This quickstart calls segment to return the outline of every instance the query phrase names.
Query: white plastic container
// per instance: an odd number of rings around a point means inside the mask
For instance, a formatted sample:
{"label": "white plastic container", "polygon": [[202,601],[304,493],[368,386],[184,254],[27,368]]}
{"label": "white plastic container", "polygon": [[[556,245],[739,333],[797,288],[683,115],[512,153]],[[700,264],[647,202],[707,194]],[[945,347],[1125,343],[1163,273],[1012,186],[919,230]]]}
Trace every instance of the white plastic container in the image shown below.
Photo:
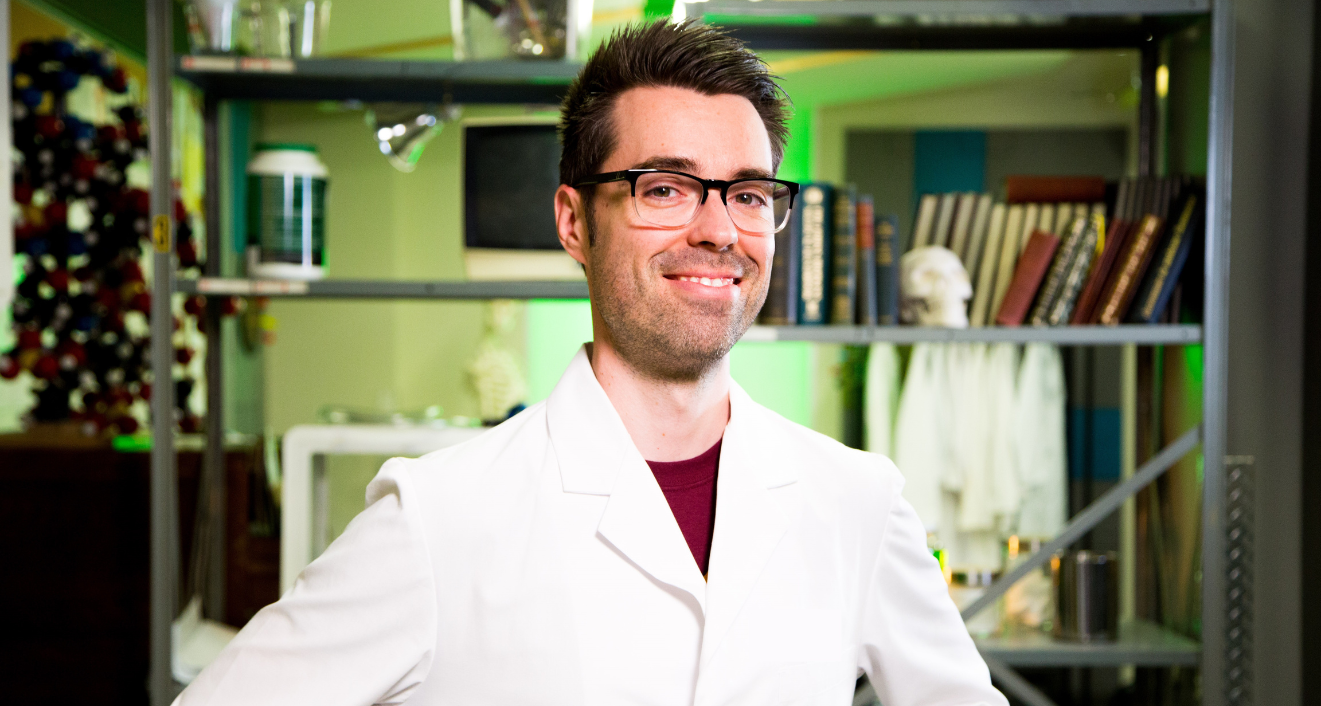
{"label": "white plastic container", "polygon": [[257,278],[315,280],[324,278],[324,212],[328,170],[318,157],[314,145],[281,143],[260,145],[248,166],[248,219],[249,275]]}

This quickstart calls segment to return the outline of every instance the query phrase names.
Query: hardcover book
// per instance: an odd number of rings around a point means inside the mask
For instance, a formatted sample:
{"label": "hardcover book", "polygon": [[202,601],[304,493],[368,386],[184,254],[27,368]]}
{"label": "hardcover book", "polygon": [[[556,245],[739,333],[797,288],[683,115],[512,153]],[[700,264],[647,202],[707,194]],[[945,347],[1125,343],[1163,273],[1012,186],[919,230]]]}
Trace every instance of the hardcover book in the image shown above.
{"label": "hardcover book", "polygon": [[1096,202],[1104,199],[1106,183],[1104,177],[1036,176],[1023,176],[1016,175],[1005,178],[1006,200],[1010,203],[1047,202]]}
{"label": "hardcover book", "polygon": [[832,248],[833,190],[829,184],[814,183],[806,185],[802,191],[802,214],[800,228],[800,268],[798,321],[799,325],[819,325],[827,322],[830,302],[830,273]]}
{"label": "hardcover book", "polygon": [[927,245],[934,246],[948,247],[952,227],[959,194],[952,192],[941,195],[931,236]]}
{"label": "hardcover book", "polygon": [[857,278],[856,323],[863,325],[876,325],[878,321],[877,311],[878,303],[876,260],[874,203],[871,195],[860,195],[857,200],[856,212],[857,256]]}
{"label": "hardcover book", "polygon": [[996,317],[996,323],[1005,326],[1018,326],[1024,321],[1050,265],[1060,242],[1059,238],[1047,230],[1037,230],[1032,235],[1019,260],[1012,279]]}
{"label": "hardcover book", "polygon": [[851,185],[836,188],[834,198],[833,238],[832,299],[830,322],[837,324],[853,324],[856,318],[855,305],[857,298],[857,276],[856,189]]}
{"label": "hardcover book", "polygon": [[966,263],[966,253],[978,194],[971,192],[957,194],[957,202],[949,243],[947,247]]}
{"label": "hardcover book", "polygon": [[1163,225],[1162,218],[1153,214],[1147,214],[1142,219],[1121,256],[1118,264],[1100,299],[1095,316],[1095,323],[1117,325],[1123,320],[1150,261]]}
{"label": "hardcover book", "polygon": [[1066,324],[1075,305],[1087,274],[1096,255],[1096,245],[1104,228],[1104,217],[1102,212],[1094,211],[1083,219],[1086,223],[1082,239],[1063,279],[1060,292],[1050,306],[1045,318],[1045,323],[1053,326]]}
{"label": "hardcover book", "polygon": [[1187,260],[1194,239],[1200,237],[1204,209],[1203,200],[1196,194],[1189,194],[1184,200],[1177,220],[1165,239],[1139,291],[1129,319],[1134,323],[1158,323],[1166,310]]}
{"label": "hardcover book", "polygon": [[1005,227],[996,269],[994,289],[991,301],[988,308],[988,324],[993,321],[1001,307],[1016,268],[1021,250],[1020,240],[1025,213],[1025,205],[1015,204],[1007,207]]}
{"label": "hardcover book", "polygon": [[799,260],[801,250],[802,204],[801,197],[790,213],[790,223],[775,234],[775,250],[771,264],[771,274],[766,299],[757,321],[764,325],[780,326],[797,324],[798,318],[799,286],[801,274]]}
{"label": "hardcover book", "polygon": [[878,298],[878,325],[899,325],[899,311],[900,299],[898,266],[899,256],[898,217],[895,213],[876,217],[876,278]]}
{"label": "hardcover book", "polygon": [[940,199],[938,194],[926,194],[921,197],[915,221],[912,240],[910,248],[913,249],[926,246],[930,244]]}
{"label": "hardcover book", "polygon": [[1115,212],[1105,236],[1101,252],[1089,274],[1070,318],[1070,323],[1077,325],[1093,322],[1093,312],[1115,263],[1124,247],[1131,229],[1136,205],[1139,201],[1138,182],[1131,180],[1124,180],[1119,183],[1115,206]]}
{"label": "hardcover book", "polygon": [[992,214],[993,200],[991,194],[981,194],[978,198],[971,224],[969,238],[966,249],[961,253],[963,262],[970,277],[974,277],[974,289],[975,285],[975,277],[978,272]]}
{"label": "hardcover book", "polygon": [[970,321],[971,327],[982,327],[987,325],[991,302],[994,298],[996,271],[998,267],[1002,241],[1005,231],[1008,210],[1005,204],[999,202],[991,208],[988,226],[984,242],[984,253],[980,259],[977,276],[973,284],[974,293]]}
{"label": "hardcover book", "polygon": [[1084,239],[1089,219],[1085,216],[1074,220],[1067,234],[1063,239],[1053,259],[1043,286],[1041,288],[1028,320],[1033,325],[1046,325],[1048,321],[1049,311],[1062,291],[1065,279],[1077,256]]}

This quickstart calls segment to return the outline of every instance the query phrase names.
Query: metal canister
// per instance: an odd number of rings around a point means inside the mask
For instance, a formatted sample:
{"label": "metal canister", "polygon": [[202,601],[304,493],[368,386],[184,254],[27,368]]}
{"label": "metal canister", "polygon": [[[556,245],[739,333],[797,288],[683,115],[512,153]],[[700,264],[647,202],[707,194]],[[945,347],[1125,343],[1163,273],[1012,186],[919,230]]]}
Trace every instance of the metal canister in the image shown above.
{"label": "metal canister", "polygon": [[1051,566],[1057,616],[1053,631],[1056,637],[1085,642],[1102,642],[1116,640],[1118,632],[1118,576],[1117,557],[1115,552],[1082,551],[1059,553],[1052,557]]}
{"label": "metal canister", "polygon": [[324,278],[324,215],[328,171],[319,158],[315,147],[307,144],[260,144],[248,167],[248,240],[250,247],[249,276],[264,278],[314,280]]}

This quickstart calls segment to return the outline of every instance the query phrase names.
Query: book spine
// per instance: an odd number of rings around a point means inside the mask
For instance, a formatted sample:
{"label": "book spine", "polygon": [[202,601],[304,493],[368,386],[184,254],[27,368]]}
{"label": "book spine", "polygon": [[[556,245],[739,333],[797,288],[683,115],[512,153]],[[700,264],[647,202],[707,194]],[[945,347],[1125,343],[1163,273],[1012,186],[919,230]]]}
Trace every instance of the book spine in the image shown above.
{"label": "book spine", "polygon": [[824,184],[810,184],[803,189],[800,259],[801,277],[799,283],[800,290],[798,324],[816,325],[826,323],[829,303],[829,268],[831,264],[831,224],[833,208],[831,186]]}
{"label": "book spine", "polygon": [[996,316],[996,322],[1003,326],[1017,326],[1022,323],[1045,276],[1060,242],[1058,237],[1046,230],[1038,230],[1033,233],[1019,260],[1011,282]]}
{"label": "book spine", "polygon": [[966,263],[967,250],[974,213],[976,206],[978,194],[972,192],[957,194],[957,204],[951,228],[950,242],[948,246],[962,261]]}
{"label": "book spine", "polygon": [[1005,204],[1001,203],[993,206],[990,210],[987,229],[977,274],[973,287],[974,293],[970,326],[975,327],[986,326],[995,288],[995,275],[1006,224],[1006,216],[1007,210]]}
{"label": "book spine", "polygon": [[926,194],[921,197],[919,204],[910,246],[910,249],[924,247],[930,244],[940,197],[936,194]]}
{"label": "book spine", "polygon": [[1051,265],[1044,285],[1041,289],[1029,320],[1030,324],[1039,326],[1048,324],[1049,311],[1061,294],[1068,272],[1076,258],[1088,225],[1088,219],[1084,217],[1075,220],[1058,250]]}
{"label": "book spine", "polygon": [[855,306],[857,291],[856,206],[856,190],[851,186],[837,189],[834,198],[833,240],[832,299],[830,323],[852,325],[856,319]]}
{"label": "book spine", "polygon": [[858,291],[855,308],[857,312],[857,324],[875,326],[878,321],[877,309],[878,303],[876,260],[874,207],[872,197],[868,195],[858,196],[856,212],[857,252],[857,273]]}
{"label": "book spine", "polygon": [[1125,245],[1130,228],[1128,208],[1132,199],[1136,198],[1134,182],[1125,182],[1120,185],[1119,194],[1116,202],[1115,215],[1109,225],[1099,257],[1089,273],[1085,284],[1070,318],[1070,323],[1074,325],[1091,323],[1096,304],[1099,300],[1110,273]]}
{"label": "book spine", "polygon": [[1086,218],[1087,223],[1085,232],[1072,263],[1065,277],[1060,294],[1052,305],[1047,316],[1046,324],[1053,326],[1067,324],[1080,292],[1086,276],[1096,256],[1096,245],[1104,228],[1104,215],[1094,212]]}
{"label": "book spine", "polygon": [[1051,226],[1041,225],[1039,218],[1042,210],[1042,204],[1030,203],[1024,206],[1022,225],[1022,229],[1017,240],[1020,257],[1030,241],[1031,235],[1037,230],[1050,230]]}
{"label": "book spine", "polygon": [[933,229],[930,240],[927,245],[944,247],[948,246],[959,194],[952,192],[941,195]]}
{"label": "book spine", "polygon": [[790,213],[790,223],[775,234],[775,250],[771,264],[771,275],[766,299],[758,318],[759,323],[772,326],[791,325],[797,323],[798,307],[798,281],[801,275],[798,267],[802,222],[802,208],[800,203]]}
{"label": "book spine", "polygon": [[[980,277],[980,265],[984,250],[991,219],[993,204],[993,200],[991,194],[981,194],[978,198],[971,226],[969,240],[963,261],[966,271],[974,278]],[[975,290],[978,281],[974,279],[973,285]]]}
{"label": "book spine", "polygon": [[1116,325],[1122,321],[1148,264],[1161,230],[1162,222],[1159,216],[1148,214],[1141,221],[1104,292],[1097,309],[1096,322],[1108,325]]}
{"label": "book spine", "polygon": [[900,302],[898,265],[899,261],[898,216],[892,213],[877,217],[876,230],[876,278],[878,294],[878,325],[899,325],[899,306]]}
{"label": "book spine", "polygon": [[1021,203],[1007,207],[1006,214],[1005,230],[1002,237],[1001,250],[997,258],[997,263],[994,288],[987,315],[990,322],[994,322],[995,317],[1000,308],[1013,276],[1021,249],[1020,242],[1025,209]]}
{"label": "book spine", "polygon": [[1199,219],[1197,215],[1200,198],[1190,195],[1185,201],[1176,223],[1170,233],[1141,288],[1132,312],[1131,321],[1135,323],[1157,323],[1163,314],[1179,278],[1187,258]]}

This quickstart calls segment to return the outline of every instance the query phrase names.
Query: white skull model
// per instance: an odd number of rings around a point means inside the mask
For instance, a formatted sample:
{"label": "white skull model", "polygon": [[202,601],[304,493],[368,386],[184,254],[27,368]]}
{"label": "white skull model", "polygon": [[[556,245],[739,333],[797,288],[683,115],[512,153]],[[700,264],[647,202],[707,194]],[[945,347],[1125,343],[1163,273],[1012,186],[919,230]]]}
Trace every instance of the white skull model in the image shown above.
{"label": "white skull model", "polygon": [[967,315],[967,302],[973,296],[969,277],[959,257],[949,249],[937,246],[915,248],[903,255],[900,264],[901,300],[901,319],[903,323],[924,326],[954,328],[967,328],[969,323]]}

